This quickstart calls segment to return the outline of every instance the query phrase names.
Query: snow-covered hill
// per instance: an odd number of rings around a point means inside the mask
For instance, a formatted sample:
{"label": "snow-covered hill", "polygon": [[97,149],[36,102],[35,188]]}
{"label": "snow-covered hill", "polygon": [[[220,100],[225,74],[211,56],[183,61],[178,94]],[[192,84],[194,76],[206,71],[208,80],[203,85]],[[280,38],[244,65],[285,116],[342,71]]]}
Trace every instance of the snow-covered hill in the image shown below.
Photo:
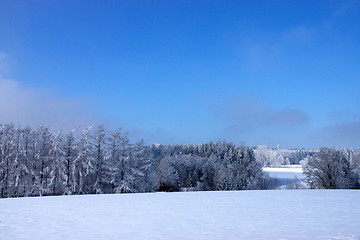
{"label": "snow-covered hill", "polygon": [[176,193],[165,193],[75,196],[42,197],[11,199],[0,199],[0,240],[25,239],[128,239],[252,239],[360,239],[360,191],[350,190],[298,190],[280,191],[269,191],[196,192]]}

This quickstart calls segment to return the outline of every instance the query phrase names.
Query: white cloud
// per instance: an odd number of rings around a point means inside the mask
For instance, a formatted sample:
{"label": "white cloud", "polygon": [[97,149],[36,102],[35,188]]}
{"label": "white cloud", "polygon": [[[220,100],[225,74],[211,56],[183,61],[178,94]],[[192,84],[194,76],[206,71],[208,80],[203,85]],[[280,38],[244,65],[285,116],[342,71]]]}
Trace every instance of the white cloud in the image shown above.
{"label": "white cloud", "polygon": [[80,99],[76,99],[53,97],[54,93],[47,92],[43,89],[37,89],[25,86],[17,81],[9,79],[0,78],[0,123],[11,123],[24,125],[28,125],[34,127],[40,124],[44,124],[56,129],[67,129],[71,127],[81,126],[98,123],[98,119],[91,115],[89,111],[88,104],[85,100]]}

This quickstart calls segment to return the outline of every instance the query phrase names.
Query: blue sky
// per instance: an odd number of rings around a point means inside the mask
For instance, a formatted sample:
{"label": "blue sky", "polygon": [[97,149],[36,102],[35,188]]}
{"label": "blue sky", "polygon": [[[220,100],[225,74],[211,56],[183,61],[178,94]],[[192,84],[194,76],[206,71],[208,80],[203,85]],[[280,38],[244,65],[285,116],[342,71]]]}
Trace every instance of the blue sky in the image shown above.
{"label": "blue sky", "polygon": [[109,129],[119,127],[129,132],[134,139],[143,138],[146,143],[198,143],[227,140],[237,144],[281,146],[288,147],[318,147],[323,146],[348,147],[360,147],[360,1],[135,1],[20,1],[0,0],[0,122],[11,122],[26,125],[48,124],[54,128],[68,128],[81,124],[104,123]]}

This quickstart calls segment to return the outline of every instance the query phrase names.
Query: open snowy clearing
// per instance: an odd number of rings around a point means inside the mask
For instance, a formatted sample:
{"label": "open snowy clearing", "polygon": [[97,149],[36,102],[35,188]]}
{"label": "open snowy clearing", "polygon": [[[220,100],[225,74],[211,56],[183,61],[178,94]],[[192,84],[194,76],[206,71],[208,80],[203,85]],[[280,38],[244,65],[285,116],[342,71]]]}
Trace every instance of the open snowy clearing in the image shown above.
{"label": "open snowy clearing", "polygon": [[42,197],[11,199],[0,199],[0,239],[123,239],[356,239],[360,239],[360,191],[352,190],[295,190],[283,191],[275,190],[273,191],[246,191],[161,193],[106,195]]}
{"label": "open snowy clearing", "polygon": [[305,179],[305,175],[303,174],[303,170],[301,165],[288,165],[285,167],[278,168],[268,167],[264,167],[263,170],[264,172],[268,173],[271,177],[276,178],[279,180],[279,189],[283,189],[286,185],[287,184],[292,181],[296,178],[299,180],[303,180]]}

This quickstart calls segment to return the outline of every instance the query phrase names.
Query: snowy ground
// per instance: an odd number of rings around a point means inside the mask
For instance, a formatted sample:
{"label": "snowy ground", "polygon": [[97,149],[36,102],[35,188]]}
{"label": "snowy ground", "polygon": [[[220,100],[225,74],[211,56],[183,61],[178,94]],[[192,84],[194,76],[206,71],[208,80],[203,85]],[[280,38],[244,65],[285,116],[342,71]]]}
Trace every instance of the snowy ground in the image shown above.
{"label": "snowy ground", "polygon": [[164,193],[107,195],[67,196],[34,198],[0,199],[0,240],[14,239],[127,239],[226,239],[328,239],[360,239],[360,191],[350,190],[297,190],[281,191],[247,191]]}
{"label": "snowy ground", "polygon": [[276,178],[279,180],[279,187],[277,188],[281,189],[285,188],[286,184],[290,182],[290,181],[294,181],[295,177],[300,181],[305,179],[305,175],[303,173],[302,166],[300,165],[288,165],[288,166],[277,168],[263,167],[263,171],[268,173],[271,177]]}

